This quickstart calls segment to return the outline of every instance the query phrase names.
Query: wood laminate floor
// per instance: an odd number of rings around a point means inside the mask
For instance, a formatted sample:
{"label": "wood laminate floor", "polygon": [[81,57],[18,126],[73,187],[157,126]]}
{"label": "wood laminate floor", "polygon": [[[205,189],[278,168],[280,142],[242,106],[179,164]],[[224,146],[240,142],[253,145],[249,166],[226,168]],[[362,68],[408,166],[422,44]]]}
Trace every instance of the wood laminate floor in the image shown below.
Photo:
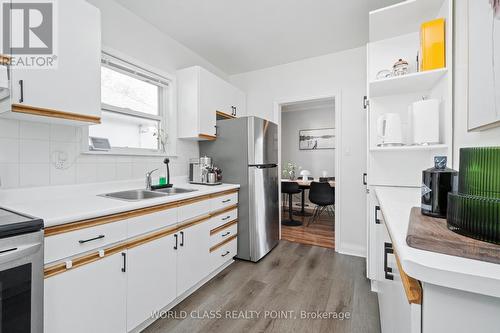
{"label": "wood laminate floor", "polygon": [[[283,239],[304,244],[313,245],[330,248],[335,248],[334,235],[334,227],[335,219],[333,216],[329,216],[327,212],[324,212],[315,222],[307,226],[308,221],[312,217],[303,217],[295,215],[293,217],[294,219],[302,222],[302,226],[293,227],[289,226],[282,226],[281,230]],[[282,211],[282,218],[288,218],[288,211]],[[300,210],[300,208],[294,207],[294,210]],[[313,213],[313,210],[306,209],[309,212]]]}
{"label": "wood laminate floor", "polygon": [[[380,332],[378,305],[376,294],[370,291],[370,284],[365,275],[365,260],[361,258],[337,254],[332,249],[305,245],[282,240],[277,247],[258,263],[238,261],[231,265],[174,308],[171,313],[181,315],[185,310],[186,318],[172,319],[159,319],[146,329],[145,333],[190,332],[214,332],[219,333],[232,332],[293,332],[376,333]],[[208,311],[220,311],[222,318],[206,319],[199,319],[192,316],[204,315]],[[330,317],[330,319],[302,319],[303,311],[310,316],[319,313]],[[335,314],[351,314],[349,319],[334,319]],[[272,317],[278,313],[270,311],[283,311],[282,316],[288,315],[288,319]]]}

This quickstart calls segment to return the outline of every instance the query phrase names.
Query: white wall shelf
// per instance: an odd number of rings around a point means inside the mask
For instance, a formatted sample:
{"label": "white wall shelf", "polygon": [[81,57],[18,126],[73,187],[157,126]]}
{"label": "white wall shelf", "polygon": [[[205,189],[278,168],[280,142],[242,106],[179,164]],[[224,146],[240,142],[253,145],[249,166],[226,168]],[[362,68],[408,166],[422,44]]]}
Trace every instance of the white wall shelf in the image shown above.
{"label": "white wall shelf", "polygon": [[370,12],[369,17],[369,38],[371,42],[377,41],[419,31],[422,22],[435,18],[443,4],[444,0],[408,0],[397,4]]}
{"label": "white wall shelf", "polygon": [[447,72],[446,68],[434,70],[414,73],[413,73],[402,76],[394,77],[369,82],[370,98],[383,96],[396,95],[431,90]]}
{"label": "white wall shelf", "polygon": [[450,147],[449,146],[445,144],[437,144],[433,145],[414,145],[396,146],[378,147],[370,148],[370,152],[394,152],[415,151],[421,151],[442,150],[446,150]]}

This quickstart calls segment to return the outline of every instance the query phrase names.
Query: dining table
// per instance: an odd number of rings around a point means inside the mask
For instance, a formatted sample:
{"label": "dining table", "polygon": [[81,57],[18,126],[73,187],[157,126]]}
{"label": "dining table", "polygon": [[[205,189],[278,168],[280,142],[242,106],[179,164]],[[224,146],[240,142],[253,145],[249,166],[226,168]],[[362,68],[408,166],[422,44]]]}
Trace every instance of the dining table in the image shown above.
{"label": "dining table", "polygon": [[[311,216],[312,214],[305,211],[305,191],[310,188],[312,182],[320,182],[319,179],[310,179],[306,180],[300,179],[281,179],[281,182],[293,182],[297,183],[302,192],[301,195],[301,209],[300,211],[295,213],[296,215],[303,216]],[[334,188],[336,183],[335,184],[335,180],[330,180],[327,182],[331,185],[330,186]]]}

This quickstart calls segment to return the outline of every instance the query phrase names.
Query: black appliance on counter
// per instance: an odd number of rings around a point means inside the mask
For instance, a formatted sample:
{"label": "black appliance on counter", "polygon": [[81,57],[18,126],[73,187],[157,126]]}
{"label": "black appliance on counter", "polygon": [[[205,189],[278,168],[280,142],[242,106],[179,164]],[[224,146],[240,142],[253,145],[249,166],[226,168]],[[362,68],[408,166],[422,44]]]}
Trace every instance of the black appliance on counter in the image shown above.
{"label": "black appliance on counter", "polygon": [[422,214],[434,217],[442,218],[446,218],[447,214],[448,192],[457,192],[458,182],[458,172],[452,169],[446,167],[447,161],[447,156],[436,156],[434,159],[434,167],[423,171],[422,174],[422,189],[421,210]]}

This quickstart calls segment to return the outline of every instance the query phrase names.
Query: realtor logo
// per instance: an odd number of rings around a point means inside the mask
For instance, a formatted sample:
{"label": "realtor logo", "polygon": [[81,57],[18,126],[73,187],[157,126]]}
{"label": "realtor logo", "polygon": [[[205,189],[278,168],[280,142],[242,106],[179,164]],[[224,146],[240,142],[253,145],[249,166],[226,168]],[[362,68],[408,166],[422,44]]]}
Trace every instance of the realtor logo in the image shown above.
{"label": "realtor logo", "polygon": [[7,1],[3,0],[1,9],[2,27],[2,46],[3,52],[12,56],[11,65],[19,67],[42,68],[54,68],[57,57],[55,54],[55,24],[56,20],[55,13],[55,3],[51,0],[31,0],[30,2],[16,1]]}

